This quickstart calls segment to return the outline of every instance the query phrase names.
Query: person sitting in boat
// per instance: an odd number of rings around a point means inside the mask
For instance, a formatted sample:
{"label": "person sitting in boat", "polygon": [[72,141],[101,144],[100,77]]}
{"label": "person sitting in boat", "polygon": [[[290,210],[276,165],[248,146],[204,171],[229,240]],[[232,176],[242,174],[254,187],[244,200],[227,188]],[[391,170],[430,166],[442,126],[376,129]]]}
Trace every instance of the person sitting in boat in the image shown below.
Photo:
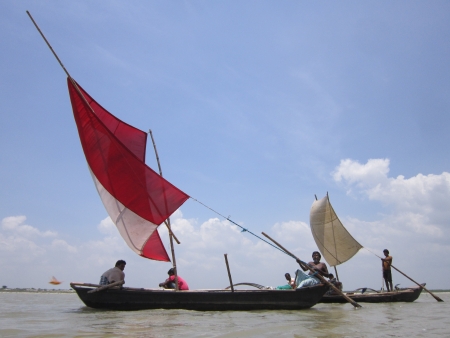
{"label": "person sitting in boat", "polygon": [[319,274],[322,276],[327,277],[329,276],[328,270],[326,264],[320,261],[322,255],[318,251],[314,251],[312,254],[313,261],[307,264],[313,271],[310,270],[309,274],[307,275],[303,272],[309,270],[304,264],[301,260],[297,259],[297,263],[299,264],[303,271],[302,272],[299,268],[296,273],[296,278],[295,283],[298,288],[320,284],[320,279],[314,275]]}
{"label": "person sitting in boat", "polygon": [[[332,273],[329,273],[328,277],[329,279],[328,281],[334,285],[337,288],[342,291],[343,285],[342,287],[342,283],[337,280]],[[330,288],[327,292],[327,294],[332,295],[338,294],[334,289],[330,287]]]}
{"label": "person sitting in boat", "polygon": [[295,279],[290,277],[292,276],[288,273],[286,273],[285,275],[286,281],[287,279],[288,284],[276,287],[277,290],[288,289],[295,289]]}
{"label": "person sitting in boat", "polygon": [[[162,287],[166,289],[175,289],[176,287],[175,280],[176,280],[175,276],[175,272],[174,268],[171,268],[168,272],[169,278],[166,279],[165,282],[159,284],[159,287]],[[179,290],[189,290],[189,288],[187,282],[182,278],[178,275],[177,277],[178,281]]]}
{"label": "person sitting in boat", "polygon": [[123,271],[125,267],[126,263],[124,260],[118,260],[115,265],[115,267],[110,269],[103,273],[100,279],[100,285],[107,285],[116,282],[121,281],[125,281],[125,274]]}

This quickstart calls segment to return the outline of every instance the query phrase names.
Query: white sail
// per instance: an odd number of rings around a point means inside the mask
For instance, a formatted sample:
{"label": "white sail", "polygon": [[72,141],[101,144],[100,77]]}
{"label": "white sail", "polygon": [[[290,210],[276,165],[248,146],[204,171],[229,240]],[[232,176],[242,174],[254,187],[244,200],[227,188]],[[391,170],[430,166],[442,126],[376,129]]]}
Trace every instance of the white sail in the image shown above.
{"label": "white sail", "polygon": [[315,241],[326,262],[331,266],[335,266],[343,263],[353,257],[362,247],[351,235],[343,225],[337,216],[329,201],[328,195],[327,196],[319,200],[314,201],[310,213],[310,226]]}

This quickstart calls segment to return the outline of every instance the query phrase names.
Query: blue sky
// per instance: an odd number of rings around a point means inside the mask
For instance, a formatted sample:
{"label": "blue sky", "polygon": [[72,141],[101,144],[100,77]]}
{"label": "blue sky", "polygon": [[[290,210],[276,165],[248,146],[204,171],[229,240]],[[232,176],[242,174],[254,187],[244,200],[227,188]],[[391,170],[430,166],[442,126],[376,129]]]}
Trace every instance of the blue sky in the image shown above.
{"label": "blue sky", "polygon": [[[309,211],[315,195],[322,198],[328,191],[335,210],[348,229],[362,245],[379,254],[387,246],[394,257],[394,265],[431,288],[450,288],[448,271],[450,247],[449,221],[450,179],[449,169],[450,49],[450,3],[443,1],[314,2],[304,1],[183,2],[129,1],[91,2],[13,1],[0,3],[0,187],[0,253],[1,285],[45,287],[52,274],[65,281],[63,288],[71,281],[97,282],[101,273],[121,258],[127,259],[127,285],[151,287],[165,279],[169,264],[141,259],[128,249],[109,220],[90,177],[73,120],[65,76],[24,11],[29,10],[71,74],[98,102],[119,118],[143,130],[153,129],[165,177],[183,191],[256,233],[264,231],[272,235],[306,261],[316,248],[309,230]],[[234,280],[275,286],[284,283],[283,274],[297,269],[293,260],[239,230],[191,199],[174,215],[174,230],[182,244],[176,247],[180,273],[194,288],[221,287],[228,284],[223,254],[228,253]],[[381,286],[380,261],[364,249],[350,261],[337,268],[345,289]],[[152,147],[148,146],[147,163],[157,169]],[[411,283],[394,272],[394,282],[408,287]]]}

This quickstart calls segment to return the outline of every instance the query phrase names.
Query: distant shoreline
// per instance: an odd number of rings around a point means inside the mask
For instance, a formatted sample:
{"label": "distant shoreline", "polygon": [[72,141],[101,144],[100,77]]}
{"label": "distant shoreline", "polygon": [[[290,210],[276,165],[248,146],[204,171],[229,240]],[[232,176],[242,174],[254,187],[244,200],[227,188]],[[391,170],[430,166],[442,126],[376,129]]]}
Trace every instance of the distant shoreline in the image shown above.
{"label": "distant shoreline", "polygon": [[3,292],[20,292],[39,293],[73,293],[76,292],[72,289],[45,289],[37,288],[39,289],[31,288],[0,288],[0,293]]}

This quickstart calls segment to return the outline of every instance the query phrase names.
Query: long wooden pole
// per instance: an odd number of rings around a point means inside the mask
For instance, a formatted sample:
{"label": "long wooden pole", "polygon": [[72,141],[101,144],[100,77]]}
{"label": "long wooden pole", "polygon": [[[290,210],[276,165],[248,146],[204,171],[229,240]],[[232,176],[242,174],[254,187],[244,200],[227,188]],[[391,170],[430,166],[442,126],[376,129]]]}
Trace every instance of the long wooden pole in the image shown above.
{"label": "long wooden pole", "polygon": [[433,296],[437,301],[442,302],[443,302],[443,300],[437,296],[435,295],[424,286],[425,285],[420,284],[414,280],[410,277],[408,276],[398,269],[391,264],[390,266],[407,278],[416,284],[421,287]]}
{"label": "long wooden pole", "polygon": [[227,254],[224,254],[224,256],[226,264],[229,280],[230,281],[231,291],[234,292],[234,288],[231,275],[228,261],[227,256]]}
{"label": "long wooden pole", "polygon": [[[159,170],[160,176],[164,176],[162,174],[162,170],[160,164],[159,158],[156,146],[153,135],[151,130],[149,128],[149,133],[151,137],[156,157]],[[180,242],[175,235],[171,229],[170,222],[170,218],[164,221],[164,222],[168,230],[170,235],[173,236],[173,237],[177,243],[178,244],[180,244]]]}
{"label": "long wooden pole", "polygon": [[[173,243],[173,239],[174,237],[179,245],[181,243],[176,238],[173,233],[171,229],[170,221],[170,217],[163,223],[165,223],[169,231],[169,237],[171,249],[172,258],[173,266],[175,277],[175,290],[178,291],[179,289],[178,282],[178,278],[176,262],[174,247]],[[149,128],[149,133],[151,137],[154,148],[157,161],[159,170],[160,176],[163,177],[162,171],[156,146],[153,135],[151,130]]]}
{"label": "long wooden pole", "polygon": [[[321,280],[321,282],[326,284],[331,287],[331,288],[345,299],[350,303],[356,308],[362,307],[359,304],[347,296],[340,290],[337,288],[331,283],[326,280],[319,272],[316,276]],[[300,259],[291,253],[280,244],[273,239],[268,235],[266,233],[262,232],[263,235],[269,239],[284,251],[297,260],[301,260]],[[312,268],[307,265],[304,266],[307,268],[312,272],[316,272]]]}
{"label": "long wooden pole", "polygon": [[95,113],[90,105],[87,101],[83,94],[81,92],[77,84],[73,78],[72,78],[60,59],[41,30],[28,10],[26,12],[29,17],[45,42],[53,54],[64,71],[73,85],[77,92],[80,96],[86,105],[88,106],[92,113],[96,114]]}
{"label": "long wooden pole", "polygon": [[339,281],[339,278],[336,266],[334,266],[334,268],[336,275],[337,280]]}
{"label": "long wooden pole", "polygon": [[55,57],[69,78],[71,78],[70,74],[68,72],[59,58],[46,38],[33,18],[28,10],[26,12],[35,26],[38,31],[44,40]]}
{"label": "long wooden pole", "polygon": [[121,285],[125,284],[124,283],[124,281],[122,280],[110,284],[101,286],[95,289],[89,291],[86,293],[93,293],[105,290],[105,289],[109,289],[109,288]]}

